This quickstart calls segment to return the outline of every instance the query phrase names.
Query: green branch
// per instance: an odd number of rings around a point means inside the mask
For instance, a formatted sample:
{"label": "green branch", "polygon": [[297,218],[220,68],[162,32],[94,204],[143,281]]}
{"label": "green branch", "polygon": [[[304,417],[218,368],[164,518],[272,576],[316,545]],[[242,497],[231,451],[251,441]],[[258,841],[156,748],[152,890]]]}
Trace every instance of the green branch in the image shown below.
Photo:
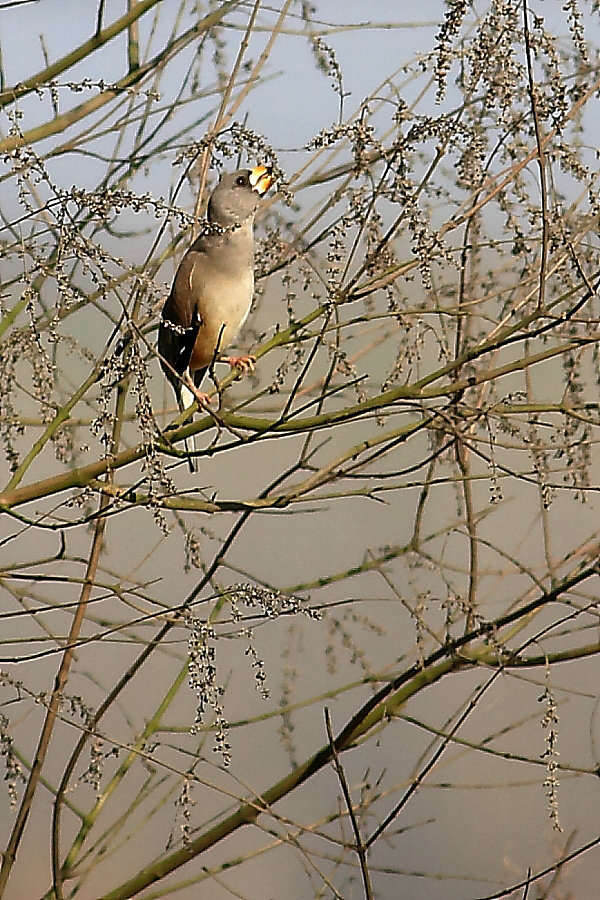
{"label": "green branch", "polygon": [[[583,343],[600,341],[600,335],[595,334],[583,339],[575,339],[526,358],[513,361],[505,365],[438,388],[423,390],[418,386],[398,386],[364,401],[338,410],[302,417],[292,417],[284,421],[223,411],[219,411],[219,419],[224,426],[235,431],[246,431],[257,436],[294,435],[341,425],[373,413],[385,411],[400,401],[420,401],[459,394],[470,387],[519,371],[577,348]],[[143,458],[146,452],[144,445],[134,447],[66,473],[62,473],[21,488],[0,492],[0,509],[7,509],[69,489],[88,486],[90,481],[111,470],[119,469]],[[213,416],[207,415],[197,421],[168,431],[168,442],[179,442],[214,428]],[[173,452],[166,442],[162,440],[157,443],[158,449],[164,452]],[[405,428],[411,432],[416,426],[412,423]],[[486,352],[488,348],[482,348],[481,352]]]}
{"label": "green branch", "polygon": [[15,85],[0,92],[0,109],[43,86],[60,74],[72,67],[127,28],[137,19],[159,2],[159,0],[140,0],[136,4],[132,4],[128,12],[109,26],[98,32],[74,50],[36,74]]}
{"label": "green branch", "polygon": [[76,122],[100,108],[124,91],[131,88],[198,36],[218,23],[224,15],[237,5],[241,0],[229,0],[216,11],[206,16],[168,45],[159,53],[144,65],[132,70],[112,86],[91,99],[43,124],[21,134],[14,134],[0,141],[0,154],[9,153],[17,147],[33,143],[61,132]]}

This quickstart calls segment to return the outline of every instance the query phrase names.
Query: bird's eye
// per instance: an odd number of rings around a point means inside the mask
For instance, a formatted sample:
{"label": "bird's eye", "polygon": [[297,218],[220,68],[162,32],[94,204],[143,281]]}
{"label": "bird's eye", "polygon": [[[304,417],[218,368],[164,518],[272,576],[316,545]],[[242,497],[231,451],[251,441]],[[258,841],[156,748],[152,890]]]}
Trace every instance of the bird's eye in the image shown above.
{"label": "bird's eye", "polygon": [[246,182],[246,177],[243,175],[241,175],[236,178],[236,185],[240,186],[244,186]]}

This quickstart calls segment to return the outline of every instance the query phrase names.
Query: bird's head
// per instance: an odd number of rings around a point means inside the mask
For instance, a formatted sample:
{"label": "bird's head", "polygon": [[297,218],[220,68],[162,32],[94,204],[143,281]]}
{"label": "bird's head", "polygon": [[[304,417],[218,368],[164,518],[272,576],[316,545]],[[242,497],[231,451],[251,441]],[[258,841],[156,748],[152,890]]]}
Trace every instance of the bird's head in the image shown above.
{"label": "bird's head", "polygon": [[234,172],[224,174],[210,197],[208,208],[208,218],[211,222],[225,227],[240,224],[250,217],[254,215],[262,197],[273,183],[275,179],[271,167],[262,165],[249,169],[240,169]]}

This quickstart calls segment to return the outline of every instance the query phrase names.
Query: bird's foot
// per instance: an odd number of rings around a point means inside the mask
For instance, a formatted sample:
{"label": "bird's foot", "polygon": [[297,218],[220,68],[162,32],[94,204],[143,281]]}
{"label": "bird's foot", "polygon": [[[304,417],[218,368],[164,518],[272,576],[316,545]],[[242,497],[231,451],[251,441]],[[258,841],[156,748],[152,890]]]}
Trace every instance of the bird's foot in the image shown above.
{"label": "bird's foot", "polygon": [[256,357],[249,355],[244,356],[236,356],[222,357],[223,361],[229,363],[232,369],[235,368],[239,369],[244,375],[254,371],[256,362]]}
{"label": "bird's foot", "polygon": [[193,397],[198,403],[200,407],[209,407],[211,398],[209,394],[200,390],[194,383],[194,382],[187,372],[184,376],[185,387],[189,390]]}

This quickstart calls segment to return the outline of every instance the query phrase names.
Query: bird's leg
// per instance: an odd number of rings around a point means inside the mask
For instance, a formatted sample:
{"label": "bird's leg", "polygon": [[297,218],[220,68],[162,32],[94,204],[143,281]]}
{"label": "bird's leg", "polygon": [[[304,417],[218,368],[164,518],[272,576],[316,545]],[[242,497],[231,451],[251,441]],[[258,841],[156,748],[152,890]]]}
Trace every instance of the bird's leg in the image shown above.
{"label": "bird's leg", "polygon": [[256,362],[256,357],[249,355],[244,356],[231,356],[221,357],[222,361],[229,363],[232,369],[235,368],[240,369],[244,375],[254,371]]}
{"label": "bird's leg", "polygon": [[201,407],[208,407],[210,404],[210,396],[208,393],[200,391],[198,387],[195,384],[188,371],[186,371],[182,376],[185,386],[191,393]]}

